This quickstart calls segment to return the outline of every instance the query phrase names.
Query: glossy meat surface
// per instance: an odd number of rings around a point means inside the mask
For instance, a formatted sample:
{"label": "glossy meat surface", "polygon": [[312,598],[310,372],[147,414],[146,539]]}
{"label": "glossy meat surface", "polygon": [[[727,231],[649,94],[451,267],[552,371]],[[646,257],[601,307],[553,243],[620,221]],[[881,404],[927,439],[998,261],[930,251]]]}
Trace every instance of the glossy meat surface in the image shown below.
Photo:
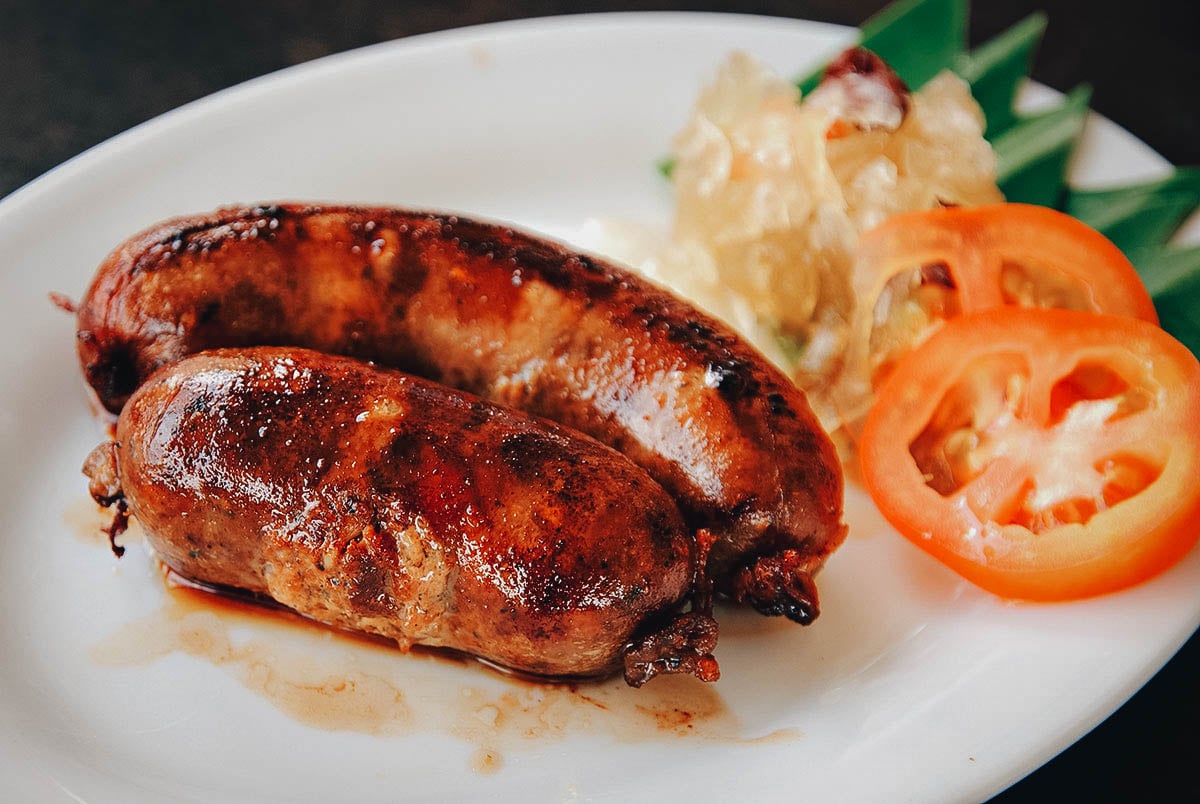
{"label": "glossy meat surface", "polygon": [[799,389],[728,328],[630,272],[512,229],[448,216],[389,209],[292,205],[219,210],[212,215],[168,221],[127,241],[101,267],[78,312],[78,349],[84,372],[102,407],[116,414],[132,391],[157,367],[190,353],[213,347],[286,343],[379,361],[565,424],[609,444],[643,467],[675,497],[690,527],[707,529],[716,536],[709,565],[719,590],[768,612],[807,622],[817,611],[813,574],[842,539],[842,477],[835,453]]}
{"label": "glossy meat surface", "polygon": [[403,647],[416,644],[457,649],[521,671],[552,676],[592,676],[620,669],[626,646],[667,622],[693,585],[698,552],[672,500],[646,473],[613,450],[577,433],[429,382],[348,359],[294,348],[208,351],[156,373],[129,401],[118,421],[116,440],[98,448],[85,465],[97,500],[110,502],[121,494],[163,563],[189,579],[262,594],[323,623],[393,638]]}

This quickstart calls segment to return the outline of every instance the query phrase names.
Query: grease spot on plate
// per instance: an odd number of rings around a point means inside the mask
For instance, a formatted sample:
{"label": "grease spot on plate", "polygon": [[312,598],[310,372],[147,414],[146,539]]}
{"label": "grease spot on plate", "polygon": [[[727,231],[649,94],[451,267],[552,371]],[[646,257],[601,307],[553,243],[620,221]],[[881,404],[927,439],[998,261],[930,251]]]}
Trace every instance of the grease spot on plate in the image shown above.
{"label": "grease spot on plate", "polygon": [[624,744],[684,739],[742,744],[795,739],[799,732],[789,729],[749,738],[742,737],[737,720],[714,687],[685,676],[661,677],[640,690],[629,689],[619,678],[599,682],[553,683],[500,674],[464,657],[421,649],[406,653],[383,641],[329,630],[288,611],[267,608],[192,588],[166,583],[162,607],[142,619],[130,622],[91,647],[91,658],[110,667],[144,665],[172,654],[183,654],[212,665],[290,717],[313,728],[385,736],[448,733],[474,748],[466,764],[477,773],[501,773],[509,753],[539,749],[573,735],[599,735]]}

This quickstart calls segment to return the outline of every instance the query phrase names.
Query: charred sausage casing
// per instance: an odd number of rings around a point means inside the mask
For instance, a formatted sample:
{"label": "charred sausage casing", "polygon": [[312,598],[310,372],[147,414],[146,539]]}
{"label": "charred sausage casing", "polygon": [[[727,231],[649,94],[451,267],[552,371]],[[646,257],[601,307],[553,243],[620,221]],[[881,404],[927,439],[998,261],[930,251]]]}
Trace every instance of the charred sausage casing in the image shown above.
{"label": "charred sausage casing", "polygon": [[630,272],[509,228],[442,215],[391,209],[283,205],[219,210],[212,215],[170,220],[128,240],[102,264],[78,311],[78,352],[84,371],[100,405],[114,415],[152,371],[187,354],[215,347],[290,344],[378,361],[559,422],[613,446],[649,472],[677,501],[690,528],[707,530],[714,537],[709,569],[718,590],[761,610],[807,623],[818,611],[813,575],[843,538],[841,470],[834,450],[799,389],[730,329]]}
{"label": "charred sausage casing", "polygon": [[95,499],[107,504],[122,498],[163,563],[188,579],[265,595],[322,623],[395,639],[401,646],[422,645],[456,649],[527,673],[563,677],[592,677],[624,668],[630,683],[639,684],[658,672],[686,671],[714,679],[715,622],[701,613],[674,614],[694,584],[698,551],[672,499],[643,470],[606,446],[570,430],[398,372],[380,370],[355,360],[298,349],[265,348],[206,352],[168,367],[141,386],[123,409],[114,440],[98,447],[85,464]]}

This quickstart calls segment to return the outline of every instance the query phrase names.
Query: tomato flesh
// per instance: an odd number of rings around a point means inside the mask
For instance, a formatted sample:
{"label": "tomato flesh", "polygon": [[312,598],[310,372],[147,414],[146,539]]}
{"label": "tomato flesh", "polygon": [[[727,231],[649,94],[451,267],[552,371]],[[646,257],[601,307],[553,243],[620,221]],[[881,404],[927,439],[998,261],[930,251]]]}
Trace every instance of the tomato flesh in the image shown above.
{"label": "tomato flesh", "polygon": [[1135,319],[1063,310],[1003,308],[953,319],[896,365],[869,413],[859,446],[863,479],[881,511],[902,534],[980,586],[1004,597],[1046,600],[1079,598],[1123,588],[1160,572],[1183,556],[1200,536],[1200,365],[1188,350],[1153,324]]}
{"label": "tomato flesh", "polygon": [[1132,317],[1157,323],[1155,308],[1135,269],[1121,251],[1101,234],[1070,216],[1047,208],[1023,204],[1002,204],[973,207],[931,209],[895,215],[861,236],[855,249],[854,290],[859,302],[853,321],[838,406],[848,424],[854,422],[869,404],[872,390],[882,383],[898,361],[949,319],[998,307],[1071,309]]}

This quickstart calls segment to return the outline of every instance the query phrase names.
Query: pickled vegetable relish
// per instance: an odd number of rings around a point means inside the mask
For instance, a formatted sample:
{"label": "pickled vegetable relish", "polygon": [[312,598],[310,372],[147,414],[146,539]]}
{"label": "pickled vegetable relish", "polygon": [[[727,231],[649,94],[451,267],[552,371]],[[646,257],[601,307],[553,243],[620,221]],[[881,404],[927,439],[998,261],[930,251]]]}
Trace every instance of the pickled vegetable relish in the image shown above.
{"label": "pickled vegetable relish", "polygon": [[729,56],[697,99],[690,118],[674,140],[672,180],[677,204],[669,243],[647,250],[609,228],[608,250],[735,327],[804,387],[824,426],[833,432],[841,424],[832,396],[840,378],[855,303],[852,252],[858,235],[896,213],[945,205],[978,205],[1000,201],[993,150],[983,137],[984,119],[965,82],[946,71],[912,94],[851,74],[851,81],[829,78],[803,101],[796,86],[740,51]]}

